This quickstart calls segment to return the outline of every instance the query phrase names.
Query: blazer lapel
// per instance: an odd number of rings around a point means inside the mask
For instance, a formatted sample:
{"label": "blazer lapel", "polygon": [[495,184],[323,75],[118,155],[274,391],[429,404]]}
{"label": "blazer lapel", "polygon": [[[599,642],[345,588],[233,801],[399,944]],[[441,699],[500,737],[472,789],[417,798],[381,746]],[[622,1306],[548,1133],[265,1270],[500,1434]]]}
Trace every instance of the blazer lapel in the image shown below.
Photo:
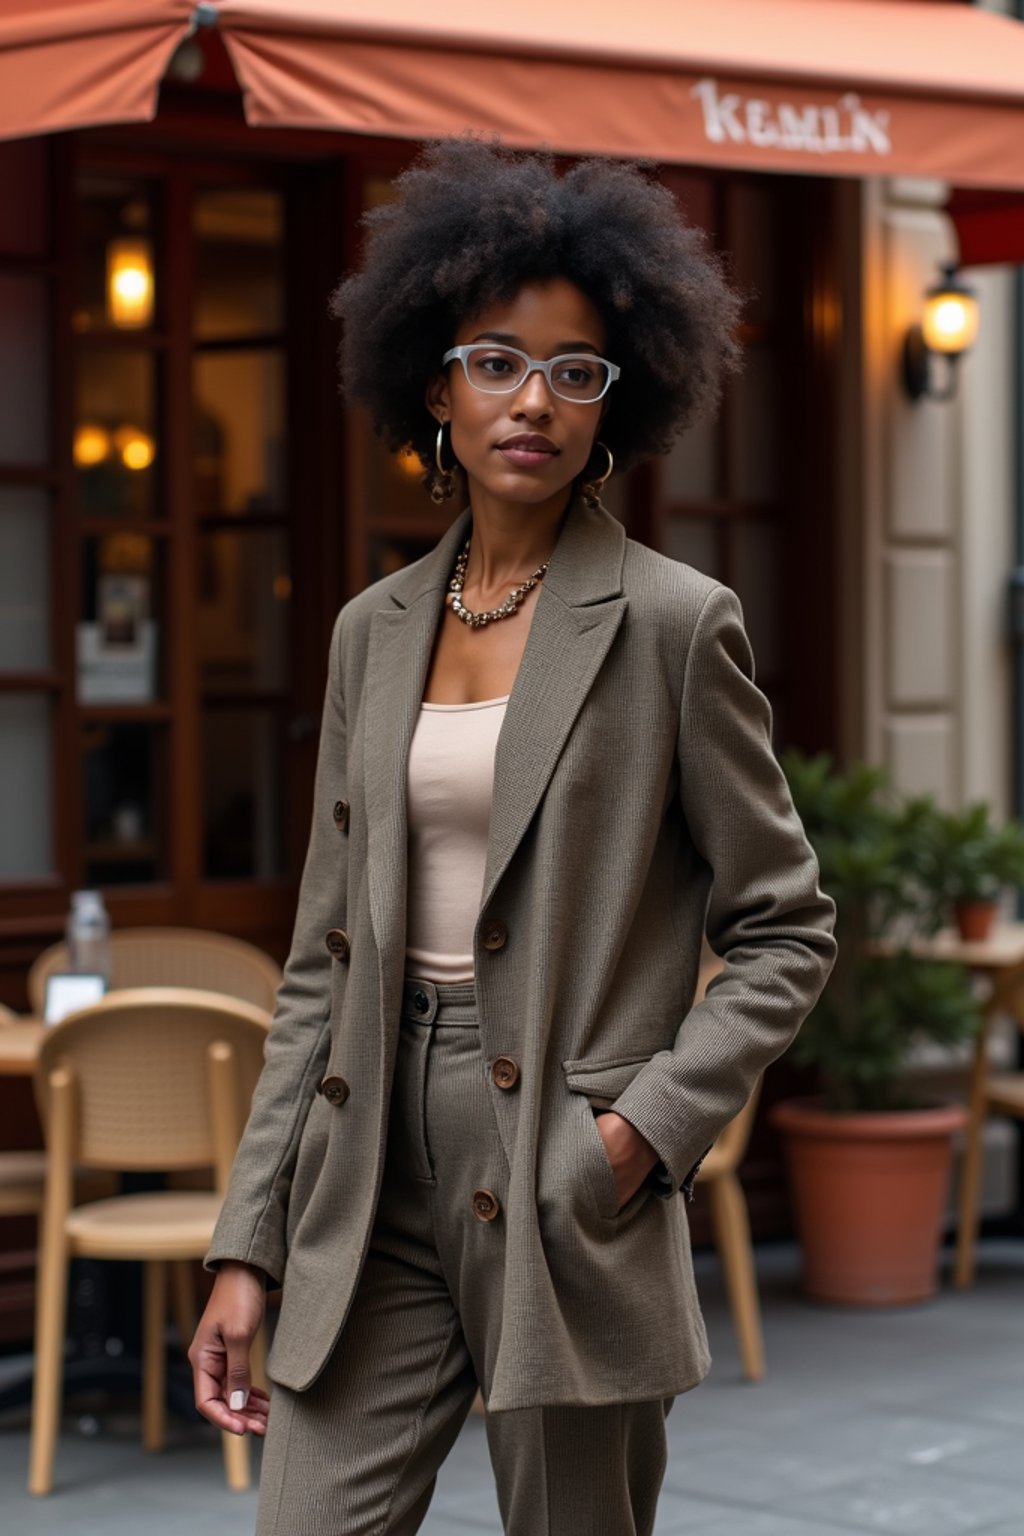
{"label": "blazer lapel", "polygon": [[[589,509],[577,498],[570,504],[535,607],[525,650],[508,703],[497,743],[492,811],[481,905],[484,910],[536,811],[570,731],[617,632],[627,605],[621,594],[626,531],[604,508]],[[384,976],[392,969],[400,984],[407,895],[407,820],[406,787],[409,753],[454,557],[469,531],[471,513],[467,507],[429,555],[406,570],[389,594],[394,606],[374,612],[371,623],[365,690],[365,800],[368,822],[368,883],[371,917]]]}
{"label": "blazer lapel", "polygon": [[567,607],[551,588],[538,598],[526,647],[497,742],[491,818],[481,908],[485,910],[541,800],[574,723],[620,625],[627,604],[624,598],[608,599],[591,607]]}

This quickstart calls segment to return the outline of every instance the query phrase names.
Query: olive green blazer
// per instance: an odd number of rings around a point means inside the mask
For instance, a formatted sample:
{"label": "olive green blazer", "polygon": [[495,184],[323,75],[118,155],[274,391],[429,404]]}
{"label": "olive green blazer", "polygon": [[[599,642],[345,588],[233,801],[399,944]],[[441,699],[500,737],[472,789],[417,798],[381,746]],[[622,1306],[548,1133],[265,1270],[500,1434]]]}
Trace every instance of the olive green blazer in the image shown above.
{"label": "olive green blazer", "polygon": [[[482,1385],[490,1412],[556,1403],[599,1404],[676,1395],[701,1381],[711,1362],[693,1277],[686,1205],[701,1157],[746,1101],[760,1073],[790,1043],[835,962],[834,910],[771,745],[771,707],[757,685],[739,600],[729,587],[628,539],[616,518],[577,499],[570,504],[543,583],[497,745],[492,816],[474,955],[481,1046],[486,1062],[511,1055],[521,1068],[515,1093],[493,1088],[494,1111],[509,1165],[499,1348]],[[259,1084],[207,1262],[233,1257],[260,1266],[285,1287],[269,1368],[273,1380],[302,1391],[318,1377],[343,1327],[369,1241],[383,1165],[404,971],[408,756],[449,576],[470,523],[465,509],[429,555],[373,585],[341,609],[332,640],[310,839],[291,945]],[[662,1167],[617,1211],[612,1180],[594,1165],[600,1141],[584,1131],[591,1103],[615,1106],[657,1149]],[[693,1006],[704,932],[725,966]]]}

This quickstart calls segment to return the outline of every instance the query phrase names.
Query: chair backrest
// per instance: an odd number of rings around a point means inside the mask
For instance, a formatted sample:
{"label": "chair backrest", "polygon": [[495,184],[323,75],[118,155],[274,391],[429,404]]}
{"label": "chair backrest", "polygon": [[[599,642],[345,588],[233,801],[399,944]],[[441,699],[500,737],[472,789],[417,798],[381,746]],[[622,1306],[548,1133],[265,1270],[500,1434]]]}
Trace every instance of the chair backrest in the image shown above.
{"label": "chair backrest", "polygon": [[[112,989],[152,986],[180,987],[215,992],[255,1004],[272,1012],[283,972],[273,959],[251,943],[227,935],[196,929],[172,927],[143,927],[113,931],[110,941]],[[68,946],[60,941],[41,953],[28,971],[28,992],[33,1013],[42,1018],[48,977],[68,969]]]}
{"label": "chair backrest", "polygon": [[[49,1123],[51,1078],[62,1067],[70,1076],[75,1097],[71,1156],[80,1164],[99,1168],[168,1171],[219,1165],[223,1148],[217,1126],[243,1127],[261,1064],[271,1016],[267,1010],[213,993],[173,988],[146,988],[111,992],[94,1005],[75,1012],[47,1030],[38,1057],[35,1082],[37,1100],[44,1127]],[[234,1069],[226,1082],[210,1062],[229,1053]]]}
{"label": "chair backrest", "polygon": [[15,1011],[3,1004],[0,1004],[0,1028],[16,1025],[18,1017]]}

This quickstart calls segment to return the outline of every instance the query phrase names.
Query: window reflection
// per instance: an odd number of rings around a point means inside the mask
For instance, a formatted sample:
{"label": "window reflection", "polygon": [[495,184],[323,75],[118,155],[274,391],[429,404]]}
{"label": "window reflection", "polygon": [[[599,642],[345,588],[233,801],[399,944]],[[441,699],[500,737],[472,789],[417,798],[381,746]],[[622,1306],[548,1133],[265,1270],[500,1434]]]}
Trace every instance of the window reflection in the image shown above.
{"label": "window reflection", "polygon": [[282,712],[274,709],[212,707],[203,712],[204,872],[208,878],[277,878],[284,872],[283,784],[285,747]]}
{"label": "window reflection", "polygon": [[194,203],[194,228],[196,236],[196,294],[194,329],[200,339],[235,339],[257,335],[267,337],[283,330],[283,198],[276,192],[258,188],[202,191]]}
{"label": "window reflection", "polygon": [[160,274],[154,270],[156,232],[155,199],[152,185],[143,180],[122,175],[90,172],[81,176],[78,183],[77,280],[73,326],[80,332],[129,327],[142,329],[154,323],[159,298]]}
{"label": "window reflection", "polygon": [[80,352],[77,361],[75,430],[73,450],[77,473],[81,512],[88,517],[144,518],[155,515],[159,467],[155,428],[155,366],[153,357],[144,351],[88,348]]}
{"label": "window reflection", "polygon": [[195,359],[195,441],[197,494],[201,514],[236,512],[253,515],[285,509],[285,439],[284,360],[279,350],[246,349],[202,354]]}
{"label": "window reflection", "polygon": [[288,635],[291,590],[286,529],[252,527],[204,533],[201,537],[197,637],[204,693],[262,692],[283,690],[287,687]]}
{"label": "window reflection", "polygon": [[46,669],[50,660],[49,546],[50,542],[49,499],[45,491],[14,485],[0,487],[0,671],[26,672]]}
{"label": "window reflection", "polygon": [[52,771],[50,703],[44,696],[32,694],[0,696],[0,738],[4,745],[0,757],[0,881],[28,880],[49,874],[52,869],[52,829],[51,825]]}
{"label": "window reflection", "polygon": [[84,755],[85,879],[88,886],[148,882],[164,873],[162,854],[157,833],[157,766],[164,728],[147,722],[92,723],[84,732]]}
{"label": "window reflection", "polygon": [[49,455],[49,324],[45,281],[41,277],[0,274],[0,464],[41,465]]}

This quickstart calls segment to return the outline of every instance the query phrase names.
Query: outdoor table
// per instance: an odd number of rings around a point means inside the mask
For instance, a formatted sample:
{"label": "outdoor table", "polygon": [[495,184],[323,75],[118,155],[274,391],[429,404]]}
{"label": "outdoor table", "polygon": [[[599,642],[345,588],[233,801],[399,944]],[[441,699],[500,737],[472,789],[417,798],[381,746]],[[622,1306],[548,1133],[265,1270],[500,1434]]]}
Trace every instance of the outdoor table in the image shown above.
{"label": "outdoor table", "polygon": [[[1024,981],[1024,921],[996,923],[985,940],[964,940],[955,928],[944,928],[932,937],[915,940],[909,946],[912,952],[930,958],[959,962],[973,974],[989,978],[989,991],[983,1002],[970,1073],[969,1100],[970,1122],[962,1172],[956,1259],[954,1266],[954,1283],[960,1290],[969,1286],[973,1278],[973,1238],[969,1241],[965,1234],[976,1229],[976,1202],[981,1166],[981,1129],[986,1113],[985,1087],[989,1072],[988,1040],[993,1017],[1002,1007],[1015,1016],[1019,1028],[1024,1028],[1024,1019],[1013,1003],[1014,992]],[[883,943],[870,946],[874,953],[892,952],[894,944]],[[1023,1048],[1018,1042],[1018,1063]]]}
{"label": "outdoor table", "polygon": [[39,1049],[47,1027],[37,1018],[26,1014],[0,1029],[0,1076],[31,1077],[34,1072]]}

